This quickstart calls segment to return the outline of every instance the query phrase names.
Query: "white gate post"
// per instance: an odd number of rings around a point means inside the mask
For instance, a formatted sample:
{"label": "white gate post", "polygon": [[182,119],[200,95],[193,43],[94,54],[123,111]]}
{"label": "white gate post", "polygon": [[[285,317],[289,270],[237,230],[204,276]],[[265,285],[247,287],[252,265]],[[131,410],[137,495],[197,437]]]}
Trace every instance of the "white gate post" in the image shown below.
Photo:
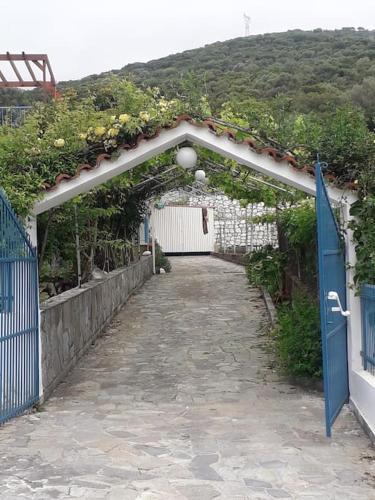
{"label": "white gate post", "polygon": [[33,248],[37,250],[37,216],[33,214],[29,216],[28,215],[26,226],[26,231],[29,237],[29,239]]}
{"label": "white gate post", "polygon": [[375,381],[373,375],[364,370],[361,353],[362,347],[362,333],[361,300],[353,285],[356,260],[356,254],[353,235],[353,231],[348,228],[348,223],[354,219],[350,214],[351,205],[348,203],[342,206],[342,211],[344,226],[346,230],[345,240],[346,246],[346,258],[347,268],[346,272],[347,284],[347,308],[352,313],[348,318],[347,328],[348,338],[348,364],[349,386],[350,401],[359,419],[363,419],[371,434],[375,436],[375,415],[374,411],[375,391]]}
{"label": "white gate post", "polygon": [[346,230],[346,261],[347,267],[346,271],[347,299],[347,308],[351,313],[348,319],[348,354],[349,382],[351,370],[362,370],[361,346],[362,342],[361,327],[361,309],[360,298],[356,293],[354,282],[355,266],[357,261],[355,248],[353,238],[354,240],[353,231],[348,226],[351,219],[350,212],[350,203],[345,203],[342,207],[342,212],[344,227]]}
{"label": "white gate post", "polygon": [[[42,371],[42,353],[41,330],[41,315],[39,297],[39,272],[37,272],[38,286],[38,291],[36,299],[37,300],[38,316],[38,351],[39,363],[38,361],[39,369],[39,401],[43,401],[43,394]],[[38,257],[38,251],[37,228],[37,217],[34,213],[28,216],[26,226],[26,232],[29,238],[31,244],[35,251],[36,257]]]}

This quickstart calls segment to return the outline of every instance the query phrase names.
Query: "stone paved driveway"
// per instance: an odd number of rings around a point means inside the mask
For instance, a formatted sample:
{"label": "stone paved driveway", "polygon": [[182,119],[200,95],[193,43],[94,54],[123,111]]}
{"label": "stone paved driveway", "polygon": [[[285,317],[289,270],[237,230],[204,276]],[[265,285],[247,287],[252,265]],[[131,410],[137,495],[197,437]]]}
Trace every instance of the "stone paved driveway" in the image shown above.
{"label": "stone paved driveway", "polygon": [[335,426],[333,439],[329,440],[323,436],[323,405],[321,396],[289,385],[268,368],[263,327],[267,320],[263,304],[257,290],[249,289],[242,268],[207,257],[173,258],[173,274],[152,278],[121,312],[112,326],[39,412],[16,419],[0,429],[0,498],[8,500],[19,498],[35,499],[70,498],[127,500],[186,499],[192,500],[227,499],[375,499],[374,452],[347,408]]}

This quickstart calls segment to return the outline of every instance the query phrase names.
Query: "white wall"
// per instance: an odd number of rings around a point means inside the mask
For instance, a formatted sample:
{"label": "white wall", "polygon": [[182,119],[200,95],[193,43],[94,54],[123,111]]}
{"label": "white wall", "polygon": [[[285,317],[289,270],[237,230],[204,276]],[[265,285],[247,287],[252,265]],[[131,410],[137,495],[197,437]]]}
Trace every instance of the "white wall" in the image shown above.
{"label": "white wall", "polygon": [[373,439],[375,436],[375,378],[372,374],[362,369],[357,370],[350,370],[349,374],[350,384],[350,399],[359,415],[364,421],[372,435]]}
{"label": "white wall", "polygon": [[182,206],[166,206],[164,209],[152,209],[151,223],[154,227],[155,237],[158,242],[165,253],[211,252],[214,251],[215,238],[214,225],[214,211],[208,208],[208,234],[203,234],[202,217],[202,208]]}
{"label": "white wall", "polygon": [[341,207],[342,220],[346,231],[346,250],[347,268],[346,272],[347,276],[347,307],[351,313],[348,319],[348,363],[349,385],[350,399],[359,415],[363,420],[371,433],[375,436],[375,376],[364,370],[361,353],[362,345],[361,302],[355,286],[353,287],[356,261],[356,256],[353,232],[349,227],[349,223],[352,219],[350,212],[350,206],[346,204]]}
{"label": "white wall", "polygon": [[242,207],[238,200],[232,200],[223,194],[209,193],[202,194],[194,193],[188,193],[182,189],[171,191],[163,195],[162,201],[169,205],[182,204],[188,206],[192,206],[199,207],[206,206],[214,209],[215,241],[216,239],[217,249],[223,251],[227,250],[232,251],[234,246],[249,250],[269,244],[277,247],[278,243],[276,226],[274,223],[266,224],[251,223],[249,220],[253,217],[263,215],[269,213],[273,213],[274,209],[266,207],[263,203],[250,204],[246,207]]}

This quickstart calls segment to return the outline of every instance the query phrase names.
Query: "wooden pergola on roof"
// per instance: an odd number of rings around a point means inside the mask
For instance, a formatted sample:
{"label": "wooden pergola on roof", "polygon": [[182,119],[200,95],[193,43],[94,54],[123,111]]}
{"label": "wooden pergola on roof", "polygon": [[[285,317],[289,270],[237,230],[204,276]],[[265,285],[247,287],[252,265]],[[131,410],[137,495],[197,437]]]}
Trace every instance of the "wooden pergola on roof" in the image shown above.
{"label": "wooden pergola on roof", "polygon": [[[26,54],[23,52],[20,54],[11,54],[8,52],[4,54],[0,54],[0,88],[41,88],[45,90],[54,97],[56,96],[56,82],[47,54]],[[11,77],[4,73],[5,69],[11,69]]]}

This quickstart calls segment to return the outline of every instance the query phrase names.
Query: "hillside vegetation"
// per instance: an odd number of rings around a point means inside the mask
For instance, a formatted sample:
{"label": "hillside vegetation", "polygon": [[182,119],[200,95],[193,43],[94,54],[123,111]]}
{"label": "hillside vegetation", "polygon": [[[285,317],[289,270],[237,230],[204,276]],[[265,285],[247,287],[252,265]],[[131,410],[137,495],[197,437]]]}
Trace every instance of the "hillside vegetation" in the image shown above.
{"label": "hillside vegetation", "polygon": [[[131,76],[137,84],[160,87],[170,97],[183,94],[186,90],[186,76],[190,73],[194,74],[194,87],[199,86],[200,93],[207,93],[214,111],[223,103],[233,98],[269,98],[282,94],[293,98],[295,108],[301,111],[324,110],[328,103],[336,105],[351,100],[365,108],[370,115],[375,111],[375,31],[344,29],[332,31],[317,30],[305,31],[298,30],[239,38],[223,42],[219,42],[145,63],[130,64],[121,69],[111,72],[122,76]],[[108,76],[108,72],[72,82],[62,82],[61,87],[73,86],[82,90]]]}
{"label": "hillside vegetation", "polygon": [[[362,29],[344,28],[340,30],[324,31],[318,29],[311,31],[298,30],[239,38],[223,42],[219,42],[145,63],[130,64],[119,70],[89,76],[77,81],[60,82],[59,86],[62,90],[73,86],[82,96],[112,74],[131,77],[135,83],[144,86],[158,86],[169,97],[182,96],[189,92],[189,85],[200,94],[208,94],[213,111],[217,112],[223,102],[234,99],[245,99],[251,97],[259,99],[268,99],[280,94],[292,98],[293,109],[304,112],[323,111],[329,106],[336,106],[351,101],[363,108],[369,118],[375,114],[375,32]],[[33,92],[0,91],[0,105],[29,104]],[[39,91],[35,96],[41,97]]]}

